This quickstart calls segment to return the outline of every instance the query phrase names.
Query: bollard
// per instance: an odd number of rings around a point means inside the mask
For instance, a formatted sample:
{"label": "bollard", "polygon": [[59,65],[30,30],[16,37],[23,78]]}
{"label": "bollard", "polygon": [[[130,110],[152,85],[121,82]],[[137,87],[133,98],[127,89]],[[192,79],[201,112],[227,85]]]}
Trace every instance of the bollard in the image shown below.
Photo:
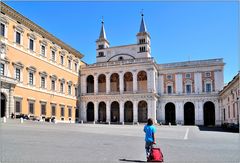
{"label": "bollard", "polygon": [[57,124],[57,120],[55,119],[54,118],[54,123]]}
{"label": "bollard", "polygon": [[52,122],[50,117],[49,122],[51,123]]}
{"label": "bollard", "polygon": [[110,121],[109,120],[108,125],[110,125]]}
{"label": "bollard", "polygon": [[169,121],[169,127],[171,127],[171,123]]}
{"label": "bollard", "polygon": [[23,123],[23,118],[21,116],[20,121],[20,123]]}
{"label": "bollard", "polygon": [[83,124],[83,120],[81,120],[81,124]]}
{"label": "bollard", "polygon": [[95,124],[95,121],[93,121],[93,124]]}
{"label": "bollard", "polygon": [[139,125],[139,122],[137,122],[137,125]]}
{"label": "bollard", "polygon": [[6,117],[4,115],[3,119],[3,123],[6,123]]}
{"label": "bollard", "polygon": [[122,125],[124,125],[124,122],[122,122]]}

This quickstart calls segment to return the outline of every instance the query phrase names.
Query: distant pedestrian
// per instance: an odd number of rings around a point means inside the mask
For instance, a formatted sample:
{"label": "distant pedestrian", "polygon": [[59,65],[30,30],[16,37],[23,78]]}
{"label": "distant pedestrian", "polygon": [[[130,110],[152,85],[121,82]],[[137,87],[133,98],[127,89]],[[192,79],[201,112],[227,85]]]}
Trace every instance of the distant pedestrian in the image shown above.
{"label": "distant pedestrian", "polygon": [[145,138],[145,142],[146,156],[148,161],[149,159],[150,154],[153,144],[156,144],[156,139],[155,135],[156,131],[156,127],[153,124],[153,120],[150,118],[149,118],[146,125],[144,126]]}

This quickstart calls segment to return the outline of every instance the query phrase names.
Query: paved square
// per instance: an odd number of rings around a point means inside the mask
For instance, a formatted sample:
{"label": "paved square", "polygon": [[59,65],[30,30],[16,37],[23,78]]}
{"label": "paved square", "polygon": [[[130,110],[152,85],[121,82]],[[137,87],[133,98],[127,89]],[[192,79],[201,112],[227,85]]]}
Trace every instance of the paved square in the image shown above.
{"label": "paved square", "polygon": [[[145,162],[144,138],[143,125],[116,125],[84,124],[58,124],[26,121],[22,124],[15,120],[8,120],[6,124],[1,124],[0,133],[1,147],[0,160],[2,163],[9,162],[92,162]],[[240,138],[238,133],[232,133],[208,131],[201,131],[197,126],[157,126],[157,145],[161,147],[164,155],[164,162],[188,162],[192,163],[203,162],[232,162],[240,163]]]}

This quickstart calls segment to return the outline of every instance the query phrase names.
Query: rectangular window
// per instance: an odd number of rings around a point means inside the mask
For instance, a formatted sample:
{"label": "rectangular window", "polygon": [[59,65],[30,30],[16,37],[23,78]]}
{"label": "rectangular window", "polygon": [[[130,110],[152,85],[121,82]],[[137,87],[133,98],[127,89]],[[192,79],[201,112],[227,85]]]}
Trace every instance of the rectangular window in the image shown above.
{"label": "rectangular window", "polygon": [[5,36],[5,26],[2,22],[1,25],[1,36]]}
{"label": "rectangular window", "polygon": [[212,84],[208,83],[206,85],[206,92],[211,92],[211,85]]}
{"label": "rectangular window", "polygon": [[20,80],[20,69],[16,68],[16,78],[19,82]]}
{"label": "rectangular window", "polygon": [[104,45],[98,45],[99,50],[100,49],[103,49],[104,47]]}
{"label": "rectangular window", "polygon": [[225,109],[223,109],[223,119],[225,122]]}
{"label": "rectangular window", "polygon": [[76,88],[75,86],[75,96],[78,96],[77,86]]}
{"label": "rectangular window", "polygon": [[56,116],[56,106],[54,105],[53,104],[51,108],[52,114],[52,116]]}
{"label": "rectangular window", "polygon": [[52,80],[51,83],[51,90],[53,90],[54,92],[55,88],[55,80]]}
{"label": "rectangular window", "polygon": [[191,85],[186,85],[186,93],[191,93]]}
{"label": "rectangular window", "polygon": [[68,68],[71,69],[71,60],[68,60]]}
{"label": "rectangular window", "polygon": [[172,92],[172,86],[167,86],[167,90],[170,95]]}
{"label": "rectangular window", "polygon": [[210,72],[206,72],[205,75],[205,77],[210,77],[211,75],[211,73]]}
{"label": "rectangular window", "polygon": [[63,93],[64,89],[63,91],[64,87],[64,84],[62,83],[60,83],[60,92]]}
{"label": "rectangular window", "polygon": [[61,65],[65,64],[64,63],[64,58],[65,57],[61,56]]}
{"label": "rectangular window", "polygon": [[52,61],[55,61],[55,51],[52,51]]}
{"label": "rectangular window", "polygon": [[16,43],[21,44],[21,36],[20,32],[16,32]]}
{"label": "rectangular window", "polygon": [[191,78],[191,74],[189,73],[188,73],[184,76],[187,78]]}
{"label": "rectangular window", "polygon": [[228,118],[230,118],[230,106],[228,106]]}
{"label": "rectangular window", "polygon": [[0,65],[0,75],[3,76],[4,76],[4,64],[2,62]]}
{"label": "rectangular window", "polygon": [[46,115],[46,104],[41,104],[41,115]]}
{"label": "rectangular window", "polygon": [[29,114],[34,114],[34,103],[30,102],[29,105]]}
{"label": "rectangular window", "polygon": [[31,72],[29,72],[29,84],[32,85],[33,85],[33,73]]}
{"label": "rectangular window", "polygon": [[235,103],[233,103],[233,118],[235,118]]}
{"label": "rectangular window", "polygon": [[20,101],[16,101],[15,104],[15,111],[16,113],[20,113],[21,106],[21,102]]}
{"label": "rectangular window", "polygon": [[72,109],[70,108],[68,108],[68,116],[71,117],[72,117]]}
{"label": "rectangular window", "polygon": [[45,77],[41,77],[41,88],[45,88]]}
{"label": "rectangular window", "polygon": [[71,85],[68,85],[68,95],[71,95]]}
{"label": "rectangular window", "polygon": [[45,56],[45,46],[43,45],[41,45],[41,55],[44,56]]}
{"label": "rectangular window", "polygon": [[64,107],[61,107],[61,116],[64,117]]}
{"label": "rectangular window", "polygon": [[29,42],[29,49],[33,51],[34,49],[34,43],[33,39],[30,39]]}
{"label": "rectangular window", "polygon": [[78,65],[79,64],[75,63],[75,70],[77,73],[77,69]]}
{"label": "rectangular window", "polygon": [[104,56],[104,52],[99,52],[98,55],[100,57]]}
{"label": "rectangular window", "polygon": [[170,80],[172,79],[172,75],[167,75],[167,79]]}

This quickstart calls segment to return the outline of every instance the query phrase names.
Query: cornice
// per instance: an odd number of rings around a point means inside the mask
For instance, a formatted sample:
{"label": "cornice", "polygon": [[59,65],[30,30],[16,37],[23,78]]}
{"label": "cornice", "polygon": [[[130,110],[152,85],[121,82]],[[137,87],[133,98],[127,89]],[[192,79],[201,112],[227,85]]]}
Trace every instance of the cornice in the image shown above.
{"label": "cornice", "polygon": [[35,31],[41,35],[47,38],[53,42],[57,44],[68,51],[74,55],[79,58],[82,58],[84,55],[70,46],[63,42],[59,39],[54,36],[50,33],[45,30],[44,29],[33,22],[16,11],[2,2],[0,2],[1,6],[1,12],[2,12],[11,17],[17,21],[21,22],[22,24],[31,29]]}

